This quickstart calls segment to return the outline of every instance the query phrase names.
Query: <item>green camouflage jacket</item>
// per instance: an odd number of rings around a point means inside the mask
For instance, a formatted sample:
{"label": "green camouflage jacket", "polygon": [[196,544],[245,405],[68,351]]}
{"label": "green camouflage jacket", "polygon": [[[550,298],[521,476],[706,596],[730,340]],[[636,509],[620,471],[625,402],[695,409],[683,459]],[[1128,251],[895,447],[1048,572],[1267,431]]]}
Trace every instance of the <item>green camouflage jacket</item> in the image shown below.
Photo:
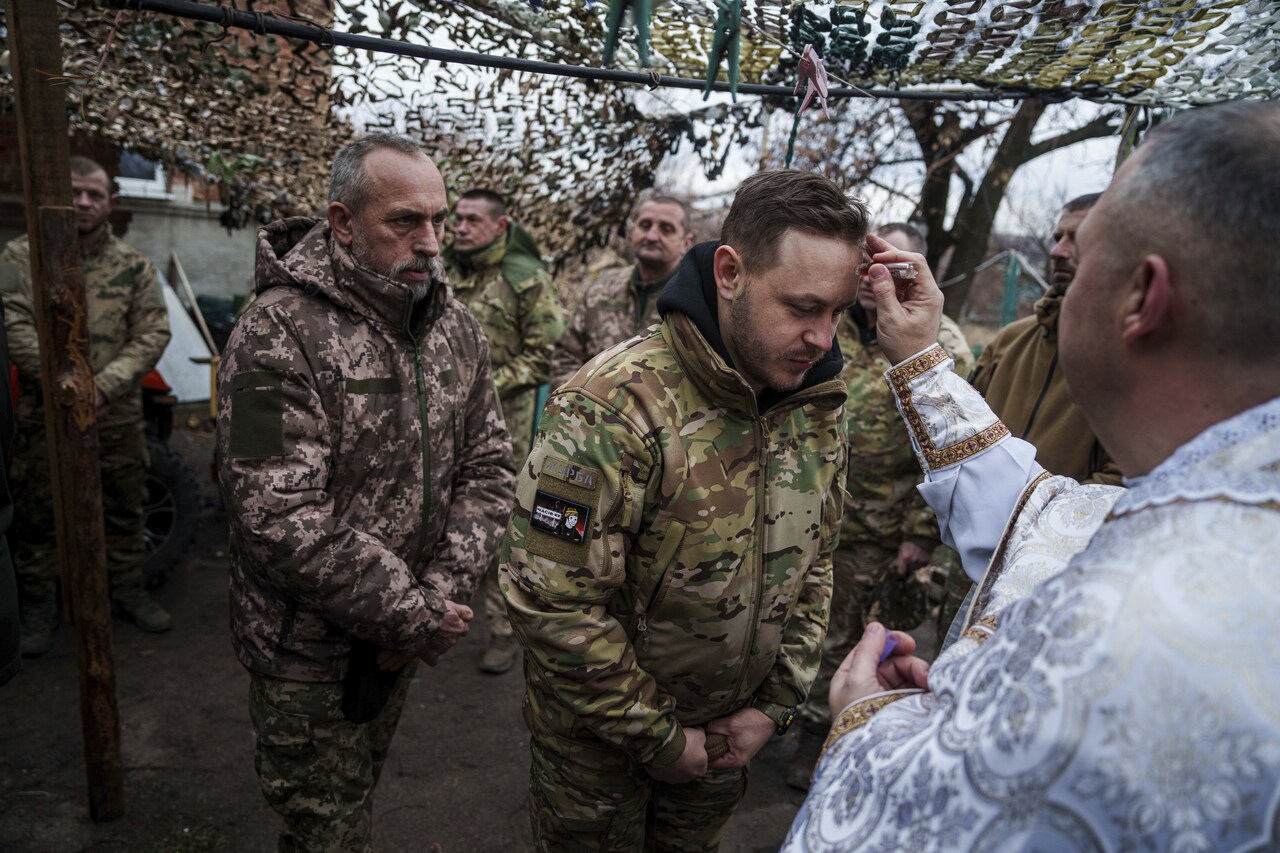
{"label": "green camouflage jacket", "polygon": [[[848,389],[847,426],[849,441],[848,494],[841,534],[841,546],[864,542],[895,550],[907,539],[929,551],[940,543],[936,518],[915,489],[923,477],[885,374],[892,367],[875,338],[875,332],[859,320],[864,316],[856,306],[843,319],[836,333],[846,362],[841,377]],[[958,371],[964,374],[974,362],[972,353],[956,322],[944,316],[937,340],[956,361]]]}
{"label": "green camouflage jacket", "polygon": [[[107,414],[98,421],[101,428],[142,422],[141,380],[157,363],[171,337],[163,292],[154,266],[145,256],[113,235],[105,224],[103,233],[82,239],[82,251],[87,248],[83,263],[89,326],[91,360],[96,384],[111,403]],[[3,294],[11,363],[17,367],[21,392],[18,414],[23,421],[38,421],[42,426],[39,346],[35,322],[28,241],[25,236],[11,241],[0,254],[0,290]]]}
{"label": "green camouflage jacket", "polygon": [[549,380],[549,362],[554,348],[564,329],[564,319],[551,278],[541,263],[531,237],[518,224],[511,222],[505,240],[500,240],[474,253],[445,252],[454,296],[472,312],[488,339],[495,383],[506,423],[513,440],[516,460],[522,461],[527,454],[533,430],[537,387]]}
{"label": "green camouflage jacket", "polygon": [[802,703],[816,673],[829,613],[832,578],[831,554],[838,533],[845,448],[839,349],[815,366],[805,387],[762,403],[724,357],[717,326],[701,286],[716,244],[703,244],[687,255],[662,297],[664,322],[643,336],[598,355],[550,398],[530,459],[518,474],[517,501],[501,556],[501,584],[513,625],[526,649],[526,676],[534,730],[558,736],[599,738],[643,763],[661,766],[677,759],[685,746],[682,725],[701,725],[756,700],[792,706]]}
{"label": "green camouflage jacket", "polygon": [[570,320],[568,328],[556,346],[551,361],[551,385],[558,386],[570,378],[591,358],[609,348],[636,335],[660,320],[657,306],[658,296],[669,279],[652,283],[642,289],[638,285],[634,266],[606,269],[584,288],[579,303]]}
{"label": "green camouflage jacket", "polygon": [[513,467],[508,436],[497,411],[486,342],[475,320],[450,295],[440,266],[432,293],[416,303],[408,286],[363,270],[331,237],[327,223],[300,217],[276,222],[259,232],[256,298],[235,325],[219,368],[217,455],[219,479],[231,522],[231,619],[236,653],[246,668],[277,677],[312,682],[341,680],[345,673],[353,637],[393,650],[418,647],[437,630],[448,600],[467,603],[497,548],[513,496]]}

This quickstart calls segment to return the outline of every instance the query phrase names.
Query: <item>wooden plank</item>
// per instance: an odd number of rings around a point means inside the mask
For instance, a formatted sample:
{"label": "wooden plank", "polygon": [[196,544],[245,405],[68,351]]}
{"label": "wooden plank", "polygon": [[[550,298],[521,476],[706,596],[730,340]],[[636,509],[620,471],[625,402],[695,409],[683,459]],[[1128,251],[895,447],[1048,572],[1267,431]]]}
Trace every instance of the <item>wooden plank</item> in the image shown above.
{"label": "wooden plank", "polygon": [[66,96],[63,88],[55,82],[62,74],[57,4],[42,0],[5,0],[32,271],[34,309],[39,341],[46,430],[53,478],[54,510],[64,588],[76,629],[82,719],[90,811],[93,820],[110,820],[124,813],[123,779],[113,657],[95,411],[95,389],[90,355],[86,297],[71,196]]}
{"label": "wooden plank", "polygon": [[201,332],[205,342],[211,353],[217,354],[219,350],[211,334],[180,260],[175,252],[171,252],[170,261],[170,268],[175,275],[181,287],[181,291]]}

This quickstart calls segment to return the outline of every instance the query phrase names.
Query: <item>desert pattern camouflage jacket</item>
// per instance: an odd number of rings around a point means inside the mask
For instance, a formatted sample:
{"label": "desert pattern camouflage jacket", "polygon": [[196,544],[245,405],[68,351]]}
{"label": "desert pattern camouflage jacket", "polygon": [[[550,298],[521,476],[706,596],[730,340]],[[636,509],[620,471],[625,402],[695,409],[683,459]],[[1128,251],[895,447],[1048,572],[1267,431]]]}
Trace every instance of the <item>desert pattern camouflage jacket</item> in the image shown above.
{"label": "desert pattern camouflage jacket", "polygon": [[507,433],[496,408],[487,344],[474,319],[450,296],[441,268],[431,294],[415,303],[408,287],[364,270],[331,238],[327,224],[297,217],[273,223],[258,234],[257,297],[236,324],[219,369],[218,457],[220,482],[231,519],[231,619],[237,655],[246,668],[299,681],[335,681],[344,677],[352,637],[392,649],[415,648],[436,632],[447,601],[468,602],[499,541],[513,494],[513,468]]}
{"label": "desert pattern camouflage jacket", "polygon": [[[846,362],[841,377],[848,389],[847,424],[849,440],[848,495],[841,535],[841,546],[867,542],[895,550],[906,539],[930,551],[940,542],[936,518],[915,489],[924,478],[885,374],[892,366],[872,334],[860,326],[851,310],[836,330]],[[944,316],[937,340],[955,361],[959,372],[964,376],[975,360],[956,322]]]}
{"label": "desert pattern camouflage jacket", "polygon": [[606,269],[584,288],[581,299],[569,322],[568,327],[554,351],[551,362],[551,383],[554,388],[571,378],[582,365],[605,350],[640,333],[660,320],[656,300],[666,281],[653,283],[642,291],[636,284],[635,266]]}
{"label": "desert pattern camouflage jacket", "polygon": [[[801,388],[759,412],[756,395],[683,312],[669,311],[659,328],[597,356],[551,397],[529,460],[518,474],[517,503],[502,550],[501,581],[513,624],[525,645],[530,707],[542,726],[563,737],[598,737],[642,763],[667,764],[679,757],[685,742],[682,725],[700,725],[757,700],[793,706],[803,702],[815,675],[829,614],[832,577],[831,553],[838,533],[846,445],[842,413],[845,395],[836,351],[829,379]],[[684,265],[667,291],[681,283]]]}
{"label": "desert pattern camouflage jacket", "polygon": [[[104,224],[104,232],[80,239],[89,246],[83,258],[92,365],[95,383],[111,403],[107,414],[99,420],[99,427],[142,423],[141,379],[156,365],[171,337],[163,292],[154,266],[143,254],[114,236]],[[17,412],[22,421],[44,423],[37,403],[41,398],[41,374],[30,270],[30,250],[26,236],[10,242],[0,254],[0,290],[3,294],[11,363],[17,367],[22,394]]]}

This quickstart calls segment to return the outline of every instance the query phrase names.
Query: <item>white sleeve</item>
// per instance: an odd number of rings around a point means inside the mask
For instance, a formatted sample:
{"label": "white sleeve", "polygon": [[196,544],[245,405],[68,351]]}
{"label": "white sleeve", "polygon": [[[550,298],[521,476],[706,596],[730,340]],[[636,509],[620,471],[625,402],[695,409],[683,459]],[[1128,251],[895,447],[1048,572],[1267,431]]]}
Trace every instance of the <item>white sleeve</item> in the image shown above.
{"label": "white sleeve", "polygon": [[937,515],[942,541],[960,554],[965,573],[976,582],[982,578],[1022,493],[1045,471],[1035,460],[1035,446],[1014,437],[973,387],[953,372],[953,359],[937,344],[893,367],[886,375],[908,429],[912,443],[926,477],[918,489]]}

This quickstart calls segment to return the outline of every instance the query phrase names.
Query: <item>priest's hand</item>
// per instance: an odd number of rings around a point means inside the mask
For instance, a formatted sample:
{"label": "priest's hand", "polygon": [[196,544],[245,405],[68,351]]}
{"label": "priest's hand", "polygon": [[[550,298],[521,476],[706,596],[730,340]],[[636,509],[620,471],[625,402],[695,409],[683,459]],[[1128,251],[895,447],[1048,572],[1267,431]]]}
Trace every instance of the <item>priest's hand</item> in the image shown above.
{"label": "priest's hand", "polygon": [[[833,719],[855,701],[883,691],[907,688],[928,689],[927,675],[929,667],[925,661],[910,654],[917,648],[914,639],[904,632],[888,632],[880,623],[872,622],[867,626],[861,639],[846,657],[832,679],[829,692],[829,702]],[[896,645],[884,661],[880,660],[890,636],[896,637]]]}
{"label": "priest's hand", "polygon": [[[877,340],[886,357],[895,365],[936,343],[939,330],[944,300],[923,255],[897,249],[874,235],[869,235],[866,239],[871,262],[864,279],[876,298]],[[891,263],[907,263],[913,265],[916,274],[914,279],[895,279],[884,265]]]}

